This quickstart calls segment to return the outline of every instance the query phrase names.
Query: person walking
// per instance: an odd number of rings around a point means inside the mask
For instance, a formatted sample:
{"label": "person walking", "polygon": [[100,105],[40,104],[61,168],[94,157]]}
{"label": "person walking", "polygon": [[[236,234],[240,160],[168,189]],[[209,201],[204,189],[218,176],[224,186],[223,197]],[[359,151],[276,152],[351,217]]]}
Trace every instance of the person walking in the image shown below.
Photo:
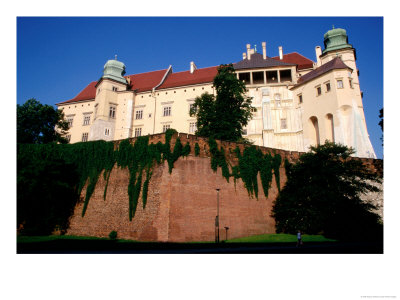
{"label": "person walking", "polygon": [[302,245],[302,237],[301,232],[302,231],[298,230],[297,235],[297,242],[296,247],[300,247],[298,246]]}

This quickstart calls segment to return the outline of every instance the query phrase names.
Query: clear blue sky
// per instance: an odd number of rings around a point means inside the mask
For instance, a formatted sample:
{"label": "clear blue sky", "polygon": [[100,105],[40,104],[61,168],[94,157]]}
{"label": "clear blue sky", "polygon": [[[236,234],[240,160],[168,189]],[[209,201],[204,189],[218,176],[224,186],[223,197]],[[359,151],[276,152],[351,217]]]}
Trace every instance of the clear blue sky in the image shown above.
{"label": "clear blue sky", "polygon": [[104,64],[116,54],[125,63],[127,74],[133,74],[167,68],[171,63],[174,72],[188,70],[190,61],[194,61],[199,68],[240,61],[246,44],[257,45],[257,49],[261,51],[261,41],[267,41],[267,56],[278,56],[278,46],[283,46],[284,53],[297,52],[315,61],[315,46],[319,45],[323,48],[323,35],[334,26],[346,29],[350,42],[356,50],[361,89],[364,93],[364,110],[371,141],[378,158],[384,157],[380,138],[382,134],[378,122],[379,109],[383,107],[383,18],[377,17],[193,17],[108,17],[104,18],[94,17],[51,18],[45,17],[19,17],[17,21],[17,103],[21,104],[30,98],[35,98],[44,103],[53,105],[59,102],[73,98],[89,83],[100,78]]}

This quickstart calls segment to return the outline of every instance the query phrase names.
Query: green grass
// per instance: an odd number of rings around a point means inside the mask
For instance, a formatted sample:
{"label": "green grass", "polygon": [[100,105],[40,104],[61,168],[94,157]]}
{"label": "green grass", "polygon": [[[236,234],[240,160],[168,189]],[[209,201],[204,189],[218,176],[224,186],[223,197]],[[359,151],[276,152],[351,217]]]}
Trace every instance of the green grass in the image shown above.
{"label": "green grass", "polygon": [[[247,237],[232,239],[225,242],[229,243],[290,243],[297,242],[297,236],[289,234],[267,234],[263,235],[259,235]],[[326,238],[321,235],[302,235],[302,242],[331,242],[336,240]]]}
{"label": "green grass", "polygon": [[[290,243],[297,242],[297,238],[296,235],[286,234],[266,234],[264,235],[259,235],[247,237],[232,239],[225,242],[227,243]],[[17,243],[33,243],[53,241],[60,240],[80,240],[84,241],[91,240],[111,240],[108,238],[91,237],[83,236],[73,236],[65,235],[61,236],[57,235],[51,236],[17,236]],[[303,242],[331,242],[336,240],[326,238],[321,235],[303,235],[302,238]],[[140,243],[139,241],[122,239],[117,239],[116,242],[121,243]],[[214,243],[214,241],[201,241],[197,242],[188,242],[188,244],[192,244],[201,243],[201,244]],[[224,236],[222,234],[221,241],[223,241]]]}
{"label": "green grass", "polygon": [[[84,241],[91,240],[110,240],[109,238],[103,237],[105,238],[96,237],[80,236],[58,235],[51,235],[49,236],[17,236],[17,242],[20,243],[33,243],[44,242],[60,240],[80,240]],[[117,239],[118,242],[136,242],[138,241],[130,240]]]}

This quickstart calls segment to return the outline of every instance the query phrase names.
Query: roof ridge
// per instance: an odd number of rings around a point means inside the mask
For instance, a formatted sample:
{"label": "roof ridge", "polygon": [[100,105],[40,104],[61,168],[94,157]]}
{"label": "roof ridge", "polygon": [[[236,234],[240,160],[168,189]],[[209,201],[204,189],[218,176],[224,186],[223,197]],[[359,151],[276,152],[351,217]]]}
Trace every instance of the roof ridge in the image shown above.
{"label": "roof ridge", "polygon": [[155,72],[165,71],[169,69],[167,68],[165,69],[163,69],[151,71],[139,73],[127,75],[123,76],[126,77],[138,75],[150,73]]}
{"label": "roof ridge", "polygon": [[[218,65],[216,66],[207,67],[201,68],[196,68],[196,70],[194,71],[198,70],[202,70],[205,69],[216,68],[220,66]],[[185,72],[190,72],[190,70],[184,70],[186,71],[173,72],[170,74],[177,74]],[[192,72],[195,73],[196,73],[196,72]]]}

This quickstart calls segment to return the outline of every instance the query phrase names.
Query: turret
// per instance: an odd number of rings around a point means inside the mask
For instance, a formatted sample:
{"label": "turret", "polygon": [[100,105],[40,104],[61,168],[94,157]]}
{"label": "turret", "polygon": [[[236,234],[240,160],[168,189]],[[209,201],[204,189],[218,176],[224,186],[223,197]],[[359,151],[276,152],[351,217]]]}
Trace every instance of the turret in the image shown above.
{"label": "turret", "polygon": [[117,61],[116,56],[114,60],[108,60],[104,66],[104,69],[102,78],[106,78],[114,80],[123,83],[123,84],[127,84],[127,80],[122,76],[125,75],[125,66],[123,62]]}
{"label": "turret", "polygon": [[353,48],[352,45],[348,44],[348,38],[345,29],[338,28],[336,29],[333,27],[334,28],[325,33],[324,38],[324,43],[325,49],[322,54],[324,54],[330,51],[348,48]]}

